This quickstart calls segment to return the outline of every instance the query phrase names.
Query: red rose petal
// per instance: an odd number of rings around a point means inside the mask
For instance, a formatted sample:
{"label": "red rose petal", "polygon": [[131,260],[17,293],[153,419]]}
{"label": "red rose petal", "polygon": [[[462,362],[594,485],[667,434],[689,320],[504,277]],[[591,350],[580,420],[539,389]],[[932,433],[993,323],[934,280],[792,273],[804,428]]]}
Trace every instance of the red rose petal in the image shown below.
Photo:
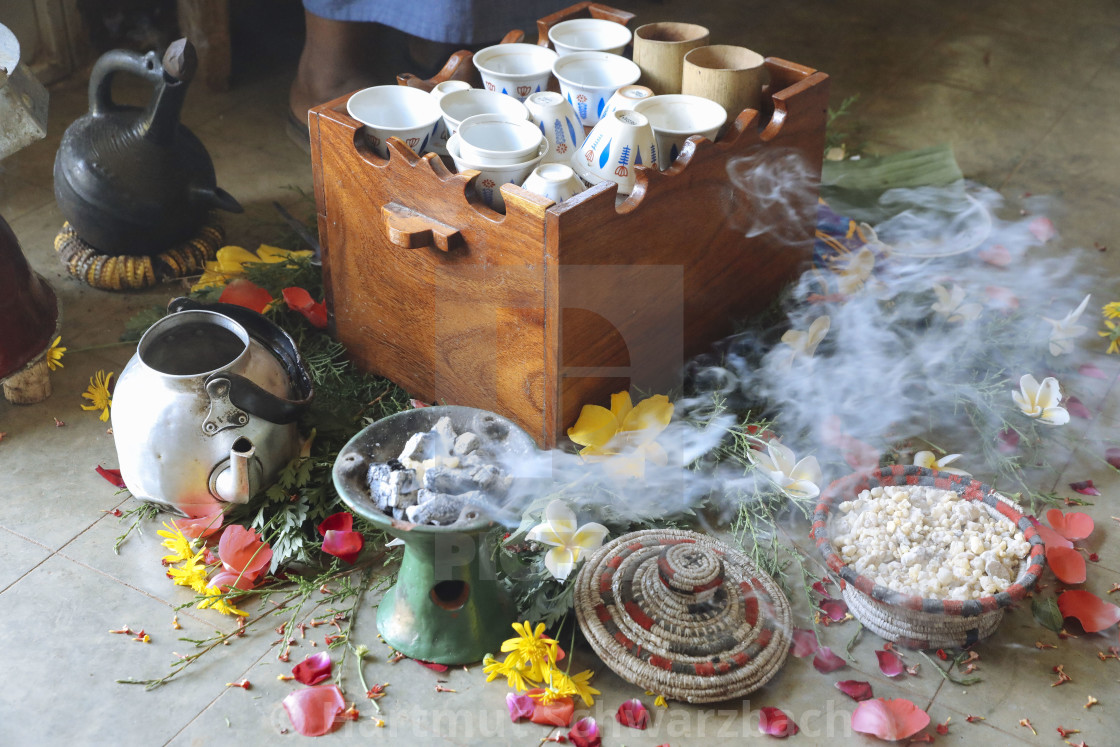
{"label": "red rose petal", "polygon": [[1064,401],[1064,406],[1070,414],[1070,415],[1084,419],[1092,419],[1092,414],[1082,401],[1075,396],[1070,396]]}
{"label": "red rose petal", "polygon": [[1031,234],[1041,242],[1045,243],[1057,235],[1056,229],[1050,219],[1042,216],[1033,219],[1029,222],[1027,227]]}
{"label": "red rose petal", "polygon": [[998,440],[997,447],[1000,452],[1006,454],[1014,453],[1017,451],[1020,439],[1020,434],[1013,429],[1008,428],[1001,431],[998,435]]}
{"label": "red rose petal", "polygon": [[219,298],[219,302],[237,305],[250,309],[259,313],[263,313],[265,309],[273,300],[271,294],[265,289],[243,278],[235,278],[228,283]]}
{"label": "red rose petal", "polygon": [[1110,466],[1120,471],[1120,447],[1111,447],[1106,450],[1106,460]]}
{"label": "red rose petal", "polygon": [[115,486],[122,489],[126,489],[126,485],[119,469],[108,469],[98,465],[95,469],[98,474]]}
{"label": "red rose petal", "polygon": [[1078,370],[1080,374],[1085,376],[1104,380],[1108,378],[1104,372],[1095,365],[1086,363],[1080,366]]}
{"label": "red rose petal", "polygon": [[827,579],[822,579],[815,582],[811,585],[812,590],[816,592],[825,598],[829,598],[829,593],[826,588]]}
{"label": "red rose petal", "polygon": [[850,697],[857,701],[863,701],[873,698],[872,687],[868,681],[845,680],[835,683],[837,688]]}
{"label": "red rose petal", "polygon": [[976,254],[981,260],[991,265],[998,267],[1005,267],[1011,264],[1012,260],[1011,254],[1007,247],[1001,244],[996,244],[989,247],[985,247]]}
{"label": "red rose petal", "polygon": [[306,289],[299,287],[289,287],[282,290],[282,295],[289,308],[302,314],[315,328],[325,329],[328,323],[326,308],[324,302],[315,302]]}
{"label": "red rose petal", "polygon": [[828,599],[821,602],[819,606],[821,610],[833,621],[838,621],[843,620],[848,611],[848,605],[842,600]]}
{"label": "red rose petal", "polygon": [[1066,584],[1079,584],[1084,582],[1087,576],[1085,559],[1076,549],[1058,546],[1048,546],[1045,553],[1047,563],[1058,580]]}
{"label": "red rose petal", "polygon": [[336,684],[297,689],[284,698],[282,704],[297,732],[304,736],[320,736],[328,733],[332,730],[337,718],[344,710],[346,705],[341,692]]}
{"label": "red rose petal", "polygon": [[1057,509],[1051,509],[1047,511],[1046,518],[1052,528],[1058,533],[1069,540],[1077,540],[1087,538],[1093,531],[1095,527],[1094,521],[1089,515],[1082,512],[1072,512],[1064,513]]}
{"label": "red rose petal", "polygon": [[267,568],[272,558],[272,551],[268,544],[261,541],[259,534],[238,524],[230,524],[222,533],[218,546],[218,554],[225,569],[255,579]]}
{"label": "red rose petal", "polygon": [[791,653],[798,658],[803,658],[807,656],[815,654],[819,648],[819,644],[814,630],[810,629],[793,628],[792,635],[793,644]]}
{"label": "red rose petal", "polygon": [[361,533],[353,531],[340,531],[330,530],[325,533],[321,548],[324,553],[337,557],[349,564],[353,564],[359,555],[364,545],[364,538]]}
{"label": "red rose petal", "polygon": [[847,662],[842,658],[833,653],[829,647],[822,646],[818,650],[814,658],[813,663],[814,668],[819,672],[824,673],[828,673],[847,666]]}
{"label": "red rose petal", "polygon": [[353,527],[353,515],[345,510],[331,515],[325,518],[319,525],[317,529],[322,536],[328,531],[351,531]]}
{"label": "red rose petal", "polygon": [[790,717],[780,709],[772,707],[761,707],[759,728],[762,733],[777,738],[785,738],[798,733],[799,729]]}
{"label": "red rose petal", "polygon": [[187,537],[194,539],[209,537],[221,530],[224,517],[223,511],[219,509],[208,514],[196,517],[184,517],[173,519],[174,525]]}
{"label": "red rose petal", "polygon": [[1070,483],[1070,488],[1081,494],[1093,496],[1100,496],[1101,494],[1099,490],[1094,486],[1092,479]]}
{"label": "red rose petal", "polygon": [[576,722],[568,734],[568,739],[577,747],[600,747],[601,743],[601,737],[596,720],[592,717],[586,717]]}
{"label": "red rose petal", "polygon": [[650,720],[650,716],[648,710],[640,700],[636,699],[632,699],[624,702],[618,709],[616,713],[616,720],[625,726],[636,729],[643,730],[647,728]]}
{"label": "red rose petal", "polygon": [[252,590],[256,585],[256,578],[241,573],[222,570],[209,579],[208,585],[217,588],[225,593],[235,588],[240,590],[247,591]]}
{"label": "red rose petal", "polygon": [[305,685],[316,685],[325,680],[331,675],[332,663],[329,652],[322,652],[310,655],[293,667],[292,673],[296,680]]}
{"label": "red rose petal", "polygon": [[905,670],[905,666],[902,660],[895,652],[886,650],[878,650],[876,654],[881,672],[888,677],[895,677],[902,674]]}
{"label": "red rose petal", "polygon": [[449,669],[448,665],[426,661],[415,659],[412,660],[426,668],[440,673],[447,672]]}
{"label": "red rose petal", "polygon": [[989,306],[995,310],[1004,311],[1013,311],[1018,309],[1020,303],[1018,298],[1011,289],[1003,286],[990,285],[985,287],[985,295]]}
{"label": "red rose petal", "polygon": [[1088,633],[1101,632],[1120,622],[1120,607],[1104,601],[1090,592],[1081,590],[1070,590],[1062,593],[1058,598],[1058,607],[1064,617],[1075,617],[1081,624],[1083,629]]}
{"label": "red rose petal", "polygon": [[909,738],[925,728],[930,722],[929,715],[904,698],[888,699],[878,698],[860,702],[852,716],[851,723],[853,730],[865,734],[870,734],[887,741],[895,741]]}
{"label": "red rose petal", "polygon": [[1045,545],[1047,552],[1053,547],[1073,548],[1073,543],[1046,525],[1035,523],[1035,528]]}

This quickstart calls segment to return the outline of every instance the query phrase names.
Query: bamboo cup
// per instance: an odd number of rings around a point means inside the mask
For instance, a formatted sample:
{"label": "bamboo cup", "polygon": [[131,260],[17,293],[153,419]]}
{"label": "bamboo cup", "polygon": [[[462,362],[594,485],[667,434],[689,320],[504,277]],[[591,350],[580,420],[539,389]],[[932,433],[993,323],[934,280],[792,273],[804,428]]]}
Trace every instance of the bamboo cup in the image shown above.
{"label": "bamboo cup", "polygon": [[701,25],[673,22],[644,24],[635,31],[633,42],[633,59],[642,70],[641,83],[652,89],[655,94],[681,94],[684,56],[692,50],[707,45],[709,40],[709,30]]}
{"label": "bamboo cup", "polygon": [[768,78],[762,55],[743,47],[727,45],[715,45],[696,48],[684,56],[682,92],[687,95],[701,96],[719,103],[727,112],[729,121],[733,121],[746,108],[758,109],[761,101],[762,89]]}

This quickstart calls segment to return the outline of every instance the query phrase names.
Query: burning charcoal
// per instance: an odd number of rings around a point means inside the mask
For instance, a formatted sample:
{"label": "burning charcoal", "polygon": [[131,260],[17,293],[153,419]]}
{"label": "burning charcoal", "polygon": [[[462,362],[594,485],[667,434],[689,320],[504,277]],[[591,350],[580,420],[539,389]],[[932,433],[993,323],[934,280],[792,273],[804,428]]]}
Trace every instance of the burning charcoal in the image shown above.
{"label": "burning charcoal", "polygon": [[458,436],[455,440],[452,450],[452,454],[459,456],[464,456],[477,450],[481,446],[481,441],[477,434],[466,432]]}
{"label": "burning charcoal", "polygon": [[457,435],[452,425],[449,417],[444,416],[438,419],[436,423],[431,429],[431,433],[436,436],[438,447],[437,455],[446,455],[451,454]]}
{"label": "burning charcoal", "polygon": [[391,458],[385,463],[394,471],[401,470],[405,469],[404,465],[396,458]]}
{"label": "burning charcoal", "polygon": [[412,435],[406,443],[399,456],[399,460],[403,463],[410,461],[417,462],[422,462],[433,454],[436,444],[437,436],[430,432],[420,432]]}
{"label": "burning charcoal", "polygon": [[419,491],[420,504],[406,508],[406,516],[410,522],[421,524],[447,525],[456,521],[465,506],[477,504],[478,493],[469,493],[461,495],[450,495],[424,490]]}
{"label": "burning charcoal", "polygon": [[424,478],[424,487],[433,492],[456,495],[479,489],[479,485],[466,470],[441,467],[433,467],[425,471]]}
{"label": "burning charcoal", "polygon": [[477,467],[470,472],[470,478],[478,487],[478,489],[484,492],[494,494],[504,494],[508,488],[508,484],[504,484],[502,471],[497,467],[491,464],[484,464]]}
{"label": "burning charcoal", "polygon": [[414,470],[406,469],[391,472],[388,479],[388,488],[390,496],[388,505],[393,508],[404,508],[417,502],[416,490],[419,486]]}

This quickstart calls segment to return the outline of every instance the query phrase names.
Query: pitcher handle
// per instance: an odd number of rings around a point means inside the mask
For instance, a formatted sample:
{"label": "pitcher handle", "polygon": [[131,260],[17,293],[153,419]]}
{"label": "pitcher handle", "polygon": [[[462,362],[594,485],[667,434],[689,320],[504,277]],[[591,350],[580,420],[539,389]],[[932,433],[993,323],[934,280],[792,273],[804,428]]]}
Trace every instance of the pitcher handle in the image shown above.
{"label": "pitcher handle", "polygon": [[96,117],[126,108],[112,101],[112,82],[115,75],[120,72],[130,73],[145,80],[154,85],[160,84],[163,80],[163,71],[158,53],[152,51],[142,54],[126,50],[111,50],[100,57],[93,67],[89,85],[89,104],[91,113]]}

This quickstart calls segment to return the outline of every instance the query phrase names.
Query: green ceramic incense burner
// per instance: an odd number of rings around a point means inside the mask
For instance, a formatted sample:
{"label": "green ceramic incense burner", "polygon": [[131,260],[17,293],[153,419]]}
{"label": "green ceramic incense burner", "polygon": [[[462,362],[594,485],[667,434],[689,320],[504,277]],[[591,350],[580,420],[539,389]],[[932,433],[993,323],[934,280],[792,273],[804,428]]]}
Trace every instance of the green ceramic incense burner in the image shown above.
{"label": "green ceramic incense burner", "polygon": [[340,452],[333,469],[334,486],[350,509],[404,542],[404,555],[396,584],[385,594],[379,605],[376,624],[384,640],[393,648],[415,659],[445,664],[463,664],[481,660],[486,653],[496,653],[508,633],[515,614],[514,606],[500,587],[491,560],[494,554],[486,539],[496,525],[492,518],[481,513],[451,526],[416,524],[392,518],[375,504],[367,479],[370,464],[395,460],[411,435],[431,429],[441,417],[448,416],[456,432],[487,433],[510,457],[537,451],[533,440],[510,420],[493,413],[469,407],[439,406],[403,411],[371,424],[352,438]]}

